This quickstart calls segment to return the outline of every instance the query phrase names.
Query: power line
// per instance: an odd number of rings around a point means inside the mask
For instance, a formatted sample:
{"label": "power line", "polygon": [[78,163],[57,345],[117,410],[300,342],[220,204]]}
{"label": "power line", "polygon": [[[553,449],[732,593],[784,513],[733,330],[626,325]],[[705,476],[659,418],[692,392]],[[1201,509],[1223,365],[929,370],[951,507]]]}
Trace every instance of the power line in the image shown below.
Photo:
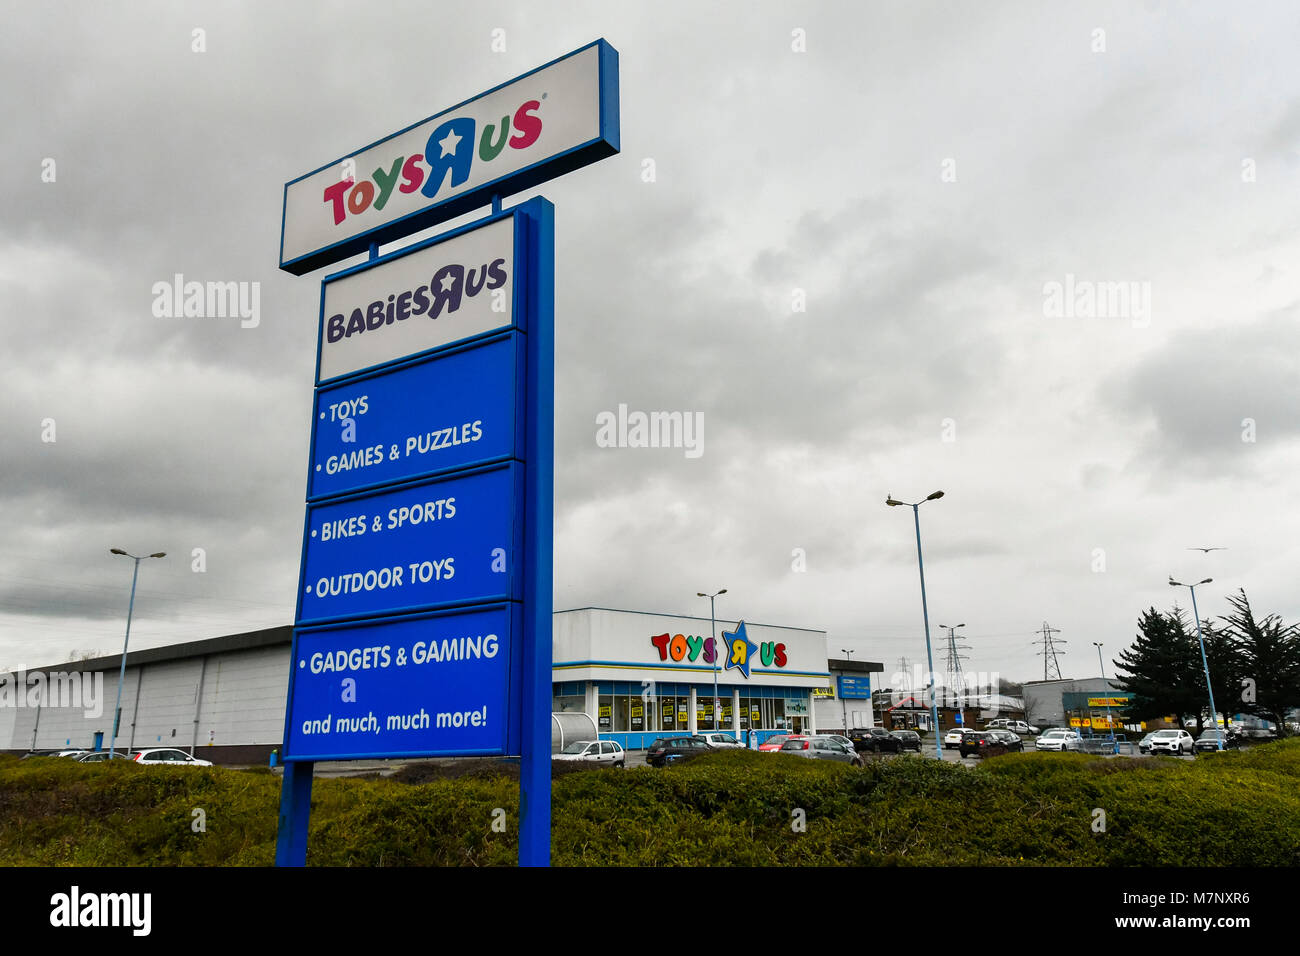
{"label": "power line", "polygon": [[[1059,629],[1051,628],[1045,620],[1041,630],[1044,639],[1030,643],[1043,645],[1043,650],[1035,653],[1043,655],[1044,661],[1044,680],[1062,679],[1059,666],[1057,645],[1066,645],[1067,641],[1054,639],[1053,634],[1061,633]],[[1055,674],[1054,678],[1049,675]],[[1060,653],[1064,653],[1063,648]]]}
{"label": "power line", "polygon": [[947,659],[945,668],[948,686],[953,688],[959,700],[961,695],[964,690],[963,679],[962,661],[968,659],[966,655],[959,654],[959,650],[970,650],[969,645],[959,644],[955,636],[956,626],[949,626]]}

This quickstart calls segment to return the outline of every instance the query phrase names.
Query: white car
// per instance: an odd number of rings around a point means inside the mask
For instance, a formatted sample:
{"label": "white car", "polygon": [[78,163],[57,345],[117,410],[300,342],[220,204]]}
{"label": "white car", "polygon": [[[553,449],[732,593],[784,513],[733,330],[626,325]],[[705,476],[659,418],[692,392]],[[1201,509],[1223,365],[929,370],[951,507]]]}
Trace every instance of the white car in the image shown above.
{"label": "white car", "polygon": [[619,743],[612,741],[598,741],[580,740],[569,744],[560,752],[552,755],[552,761],[568,763],[573,762],[587,764],[592,766],[625,767],[626,759],[625,751]]}
{"label": "white car", "polygon": [[1039,728],[1022,721],[1014,720],[1009,720],[1004,728],[1018,734],[1031,736],[1036,735],[1040,732]]}
{"label": "white car", "polygon": [[1180,755],[1193,753],[1194,740],[1190,734],[1184,730],[1167,729],[1155,732],[1147,742],[1149,752],[1153,755],[1159,753]]}
{"label": "white car", "polygon": [[1061,752],[1078,750],[1082,739],[1080,733],[1070,730],[1051,730],[1038,737],[1035,746],[1038,751],[1052,751]]}
{"label": "white car", "polygon": [[169,748],[140,750],[130,758],[140,764],[151,765],[184,766],[212,766],[211,762],[195,758],[182,750]]}
{"label": "white car", "polygon": [[704,732],[696,734],[696,736],[703,739],[711,746],[717,748],[743,748],[744,744],[731,735],[726,733],[716,732]]}
{"label": "white car", "polygon": [[957,749],[962,741],[962,735],[970,728],[962,727],[956,727],[946,733],[943,739],[943,745],[945,749]]}

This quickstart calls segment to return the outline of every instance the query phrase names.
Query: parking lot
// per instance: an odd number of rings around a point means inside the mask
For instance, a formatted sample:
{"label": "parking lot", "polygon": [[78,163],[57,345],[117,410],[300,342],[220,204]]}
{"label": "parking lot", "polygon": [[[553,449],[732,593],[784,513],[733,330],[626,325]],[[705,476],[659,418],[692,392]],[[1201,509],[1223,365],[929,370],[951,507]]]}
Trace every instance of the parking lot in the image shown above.
{"label": "parking lot", "polygon": [[[391,760],[372,760],[323,763],[316,765],[315,776],[349,776],[374,774],[382,776],[389,776],[408,763],[438,762],[437,760],[423,761]],[[943,761],[970,767],[977,766],[983,758],[976,756],[962,757],[957,749],[942,749]],[[634,750],[625,752],[626,768],[647,767],[644,750]],[[918,759],[916,752],[908,752],[902,755],[868,753],[863,755],[866,760],[894,760],[901,756],[911,759]],[[919,758],[924,759],[933,759],[934,753],[933,739],[923,739]],[[1149,759],[1151,755],[1139,754],[1134,744],[1131,753],[1121,752],[1120,756]],[[1026,753],[1035,752],[1034,738],[1026,736],[1023,740]],[[1195,756],[1187,755],[1182,757],[1165,756],[1164,759],[1194,760]],[[448,762],[468,762],[468,758],[442,758]],[[484,761],[496,762],[499,758],[477,758]]]}

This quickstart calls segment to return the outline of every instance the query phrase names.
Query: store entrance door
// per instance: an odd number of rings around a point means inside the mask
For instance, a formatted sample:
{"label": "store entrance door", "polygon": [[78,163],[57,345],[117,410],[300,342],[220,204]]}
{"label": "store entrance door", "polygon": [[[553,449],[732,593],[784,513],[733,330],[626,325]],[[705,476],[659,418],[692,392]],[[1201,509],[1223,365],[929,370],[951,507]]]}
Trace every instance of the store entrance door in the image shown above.
{"label": "store entrance door", "polygon": [[797,716],[791,717],[793,732],[795,734],[804,734],[805,718]]}

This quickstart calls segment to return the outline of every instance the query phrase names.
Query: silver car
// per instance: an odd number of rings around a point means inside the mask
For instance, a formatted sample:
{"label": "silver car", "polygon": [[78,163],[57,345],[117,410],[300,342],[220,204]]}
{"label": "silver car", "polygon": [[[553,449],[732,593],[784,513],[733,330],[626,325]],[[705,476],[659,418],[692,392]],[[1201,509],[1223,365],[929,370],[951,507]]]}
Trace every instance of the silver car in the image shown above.
{"label": "silver car", "polygon": [[819,735],[788,740],[781,748],[780,753],[793,755],[807,758],[849,763],[854,766],[863,766],[863,761],[851,747],[846,746],[830,736]]}
{"label": "silver car", "polygon": [[621,745],[614,741],[599,741],[581,740],[570,743],[561,751],[552,755],[553,762],[570,763],[581,763],[589,766],[606,767],[625,767],[626,755]]}
{"label": "silver car", "polygon": [[[110,751],[102,751],[89,752],[75,758],[78,762],[89,763],[108,761],[110,758]],[[133,760],[132,756],[121,751],[117,751],[111,754],[111,759],[118,760]]]}

